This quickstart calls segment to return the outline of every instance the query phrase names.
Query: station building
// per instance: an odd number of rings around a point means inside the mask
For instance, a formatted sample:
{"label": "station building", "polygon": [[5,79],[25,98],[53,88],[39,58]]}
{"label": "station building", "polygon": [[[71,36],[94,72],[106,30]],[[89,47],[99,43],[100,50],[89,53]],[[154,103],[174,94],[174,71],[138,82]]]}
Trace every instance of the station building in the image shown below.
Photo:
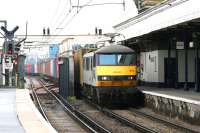
{"label": "station building", "polygon": [[118,24],[114,26],[116,32],[120,33],[124,35],[126,39],[121,41],[126,45],[134,49],[138,52],[138,73],[141,85],[154,86],[161,87],[180,88],[184,88],[185,90],[194,89],[197,91],[200,91],[200,60],[199,56],[200,30],[200,9],[199,7],[200,1],[196,0],[170,0],[162,3],[146,10],[140,13],[136,16]]}

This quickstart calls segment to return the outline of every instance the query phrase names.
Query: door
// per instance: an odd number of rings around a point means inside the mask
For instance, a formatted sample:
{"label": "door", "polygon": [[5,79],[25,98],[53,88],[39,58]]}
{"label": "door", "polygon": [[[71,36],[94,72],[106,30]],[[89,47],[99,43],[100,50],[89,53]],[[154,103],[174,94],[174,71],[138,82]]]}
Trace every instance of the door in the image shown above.
{"label": "door", "polygon": [[171,88],[175,87],[176,79],[177,75],[176,70],[176,59],[174,58],[165,58],[164,60],[164,64],[165,70],[164,68],[165,74],[165,83],[166,87],[170,87]]}

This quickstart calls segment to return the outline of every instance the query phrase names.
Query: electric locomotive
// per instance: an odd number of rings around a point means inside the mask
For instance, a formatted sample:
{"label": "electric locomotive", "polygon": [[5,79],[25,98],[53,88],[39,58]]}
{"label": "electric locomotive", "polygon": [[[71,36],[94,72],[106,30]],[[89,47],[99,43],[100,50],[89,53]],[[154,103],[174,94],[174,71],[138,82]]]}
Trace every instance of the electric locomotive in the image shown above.
{"label": "electric locomotive", "polygon": [[137,91],[136,87],[137,83],[136,74],[136,55],[135,51],[125,46],[121,45],[109,45],[111,46],[106,46],[98,49],[92,52],[91,52],[84,54],[83,59],[83,85],[82,83],[83,89],[84,95],[85,95],[100,104],[113,103],[128,103]]}

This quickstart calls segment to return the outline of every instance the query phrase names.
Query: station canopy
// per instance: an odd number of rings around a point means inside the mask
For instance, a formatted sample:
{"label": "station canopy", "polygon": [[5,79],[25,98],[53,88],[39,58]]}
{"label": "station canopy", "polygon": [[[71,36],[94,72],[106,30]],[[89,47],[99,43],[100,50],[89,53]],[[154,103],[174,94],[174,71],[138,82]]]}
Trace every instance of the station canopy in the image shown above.
{"label": "station canopy", "polygon": [[200,19],[200,10],[199,6],[200,4],[200,0],[170,0],[147,10],[134,17],[129,19],[114,26],[116,32],[123,34],[125,37],[125,39],[128,39],[141,36],[149,33],[177,25],[182,24],[182,25],[186,25],[190,24],[187,22],[189,22],[195,25],[199,25]]}

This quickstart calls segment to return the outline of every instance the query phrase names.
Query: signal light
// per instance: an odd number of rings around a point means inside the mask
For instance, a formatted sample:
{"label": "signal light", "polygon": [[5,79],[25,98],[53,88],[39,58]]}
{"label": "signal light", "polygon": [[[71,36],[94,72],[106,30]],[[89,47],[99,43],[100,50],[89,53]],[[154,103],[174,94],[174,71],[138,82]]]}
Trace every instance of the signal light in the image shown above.
{"label": "signal light", "polygon": [[13,45],[10,43],[9,42],[7,49],[8,47],[7,52],[7,54],[13,54]]}
{"label": "signal light", "polygon": [[17,65],[17,61],[15,60],[13,60],[13,64],[16,65]]}

